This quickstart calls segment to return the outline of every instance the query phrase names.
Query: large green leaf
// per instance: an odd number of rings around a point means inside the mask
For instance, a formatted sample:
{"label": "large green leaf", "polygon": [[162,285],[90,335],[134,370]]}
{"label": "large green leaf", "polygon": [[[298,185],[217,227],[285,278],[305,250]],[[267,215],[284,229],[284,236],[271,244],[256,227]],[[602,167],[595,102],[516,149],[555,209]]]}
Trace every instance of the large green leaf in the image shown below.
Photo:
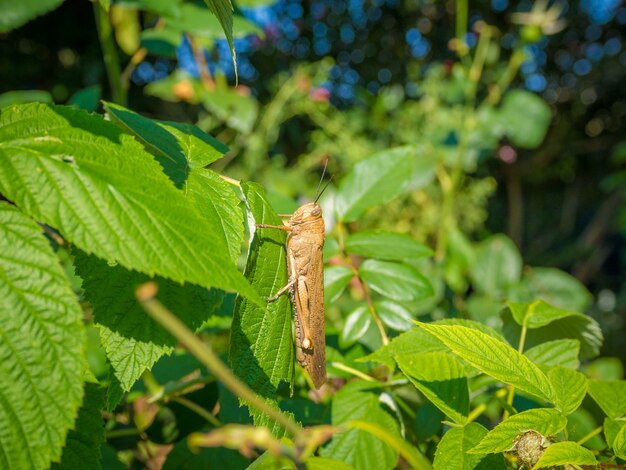
{"label": "large green leaf", "polygon": [[0,18],[0,33],[4,33],[20,26],[29,21],[58,7],[64,0],[22,0],[18,1],[2,2]]}
{"label": "large green leaf", "polygon": [[243,239],[243,216],[238,207],[239,201],[230,185],[213,172],[202,168],[223,156],[229,150],[226,146],[193,125],[153,120],[144,117],[120,106],[110,103],[104,103],[108,113],[117,124],[137,137],[151,153],[155,155],[166,172],[178,187],[183,189],[189,201],[193,203],[198,211],[216,224],[215,232],[228,247],[232,259],[235,263],[239,256]]}
{"label": "large green leaf", "polygon": [[594,380],[589,380],[589,386],[588,393],[600,407],[608,417],[613,419],[626,417],[626,380],[612,380],[608,381]]}
{"label": "large green leaf", "polygon": [[388,202],[408,189],[412,179],[415,147],[400,147],[386,150],[356,164],[341,183],[336,196],[336,210],[340,220],[350,222],[359,218],[368,208]]}
{"label": "large green leaf", "polygon": [[547,341],[536,346],[528,350],[523,354],[536,364],[550,367],[559,365],[563,367],[574,369],[578,368],[579,364],[578,355],[580,351],[580,341],[572,339],[563,339],[561,340]]}
{"label": "large green leaf", "polygon": [[582,402],[587,392],[588,386],[588,380],[584,375],[577,371],[559,366],[554,366],[548,373],[548,378],[555,392],[556,401],[555,406],[565,415],[570,414],[578,408]]}
{"label": "large green leaf", "polygon": [[513,446],[515,439],[524,433],[529,430],[533,430],[547,437],[555,435],[565,428],[567,424],[567,420],[558,410],[547,408],[538,408],[525,411],[514,415],[501,422],[484,436],[476,446],[468,451],[473,454],[496,453],[508,450]]}
{"label": "large green leaf", "polygon": [[464,367],[456,358],[442,351],[422,354],[402,355],[396,356],[396,360],[401,370],[422,393],[436,406],[443,412],[459,424],[466,424],[469,411],[469,393],[468,382]]}
{"label": "large green leaf", "polygon": [[388,231],[378,230],[367,230],[355,234],[348,237],[345,242],[345,248],[347,252],[358,255],[363,257],[394,261],[400,261],[420,258],[432,255],[432,250],[426,246],[405,235]]}
{"label": "large green leaf", "polygon": [[59,465],[53,465],[53,470],[101,469],[101,456],[100,447],[105,440],[104,421],[102,415],[105,399],[105,389],[98,384],[88,383],[85,386],[85,392],[82,406],[79,410],[73,430],[68,433],[67,442],[63,450],[62,458]]}
{"label": "large green leaf", "polygon": [[[293,384],[294,359],[294,350],[292,340],[292,313],[289,295],[283,295],[278,299],[261,307],[241,297],[237,301],[231,331],[229,356],[233,371],[259,395],[267,400],[276,404],[277,388],[282,381]],[[285,240],[285,232],[274,229],[257,229],[251,244],[245,274],[248,279],[261,295],[267,298],[275,295],[277,291],[286,285],[288,280],[286,263]],[[265,199],[262,187],[253,183],[243,183],[242,188],[249,208],[257,224],[282,225],[281,221]],[[275,435],[283,435],[284,429],[251,407],[251,412],[255,424],[269,426]]]}
{"label": "large green leaf", "polygon": [[[434,352],[445,352],[450,350],[442,342],[433,335],[420,328],[414,328],[392,339],[389,344],[381,347],[371,354],[361,359],[384,363],[390,367],[395,367],[395,356],[400,355],[409,355]],[[495,330],[480,323],[474,321],[463,319],[447,319],[433,323],[439,325],[460,325],[476,329],[503,342],[504,340]],[[466,367],[472,367],[467,364]]]}
{"label": "large green leaf", "polygon": [[514,145],[519,147],[532,149],[538,147],[542,142],[548,130],[551,118],[551,112],[550,108],[542,98],[530,92],[520,89],[516,89],[505,93],[500,111],[501,122],[504,126],[506,134]]}
{"label": "large green leaf", "polygon": [[0,202],[0,468],[17,469],[47,468],[51,461],[60,459],[67,432],[72,426],[83,395],[82,381],[86,364],[83,351],[84,333],[81,310],[63,269],[37,224],[5,202]]}
{"label": "large green leaf", "polygon": [[591,466],[595,467],[598,463],[595,457],[591,451],[574,442],[567,441],[565,442],[558,442],[550,445],[544,452],[538,462],[534,465],[533,470],[542,468],[559,466],[564,465],[587,466]]}
{"label": "large green leaf", "polygon": [[98,116],[61,106],[31,104],[6,108],[0,116],[0,192],[33,217],[58,229],[63,236],[84,251],[149,275],[158,274],[179,282],[190,282],[206,287],[216,287],[241,294],[263,305],[262,300],[237,269],[228,254],[228,248],[217,233],[221,228],[221,221],[199,214],[190,200],[173,186],[160,167],[138,142]]}
{"label": "large green leaf", "polygon": [[487,431],[482,425],[472,422],[463,427],[453,427],[446,432],[437,447],[433,464],[434,470],[472,470],[476,469],[485,470],[502,470],[506,469],[502,455],[478,455],[467,452],[478,443],[485,435]]}
{"label": "large green leaf", "polygon": [[420,328],[414,328],[392,339],[389,344],[379,348],[371,354],[361,359],[363,361],[371,361],[383,363],[390,367],[395,367],[395,356],[400,355],[409,355],[432,352],[447,351],[446,346],[439,340],[431,334]]}
{"label": "large green leaf", "polygon": [[[398,455],[390,446],[371,434],[361,429],[354,428],[347,431],[335,434],[330,442],[320,452],[323,457],[334,458],[350,465],[357,470],[368,470],[374,468],[383,470],[395,468]],[[335,396],[332,403],[332,424],[338,426],[354,420],[360,420],[377,424],[395,437],[401,439],[398,423],[383,408],[379,396],[379,391],[375,384],[364,382],[352,382],[341,389]]]}
{"label": "large green leaf", "polygon": [[470,267],[470,276],[475,287],[479,292],[496,296],[501,294],[520,280],[522,272],[522,259],[518,249],[512,241],[507,237],[503,235],[494,235],[481,242],[478,246],[476,251],[474,263]]}
{"label": "large green leaf", "polygon": [[465,361],[485,373],[505,383],[551,402],[554,402],[554,392],[551,385],[546,376],[534,363],[507,344],[480,331],[463,326],[453,325],[440,325],[420,323],[421,327],[436,337]]}
{"label": "large green leaf", "polygon": [[371,289],[384,296],[397,301],[410,301],[421,300],[434,294],[433,289],[427,279],[413,267],[406,264],[369,259],[359,266],[359,276]]}
{"label": "large green leaf", "polygon": [[49,92],[42,90],[13,90],[0,94],[0,108],[2,108],[11,105],[28,103],[33,102],[50,103],[55,100]]}
{"label": "large green leaf", "polygon": [[[78,252],[75,257],[77,272],[83,279],[83,287],[86,299],[92,303],[95,320],[100,329],[100,337],[108,359],[123,391],[128,391],[145,370],[151,368],[157,360],[165,354],[172,354],[177,340],[145,313],[135,298],[135,289],[150,279],[147,275],[128,270],[121,266],[110,266],[106,261]],[[220,307],[222,300],[222,292],[190,284],[183,285],[157,276],[156,281],[159,287],[157,298],[191,329],[196,330]]]}

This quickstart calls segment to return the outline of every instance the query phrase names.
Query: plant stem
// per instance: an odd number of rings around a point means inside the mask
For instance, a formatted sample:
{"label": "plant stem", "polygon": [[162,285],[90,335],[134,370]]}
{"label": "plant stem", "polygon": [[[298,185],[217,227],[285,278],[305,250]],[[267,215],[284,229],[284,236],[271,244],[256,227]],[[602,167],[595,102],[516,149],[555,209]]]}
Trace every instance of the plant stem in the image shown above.
{"label": "plant stem", "polygon": [[113,35],[113,30],[110,23],[108,14],[99,1],[94,1],[93,3],[97,29],[105,66],[110,87],[112,100],[116,103],[126,107],[127,103],[127,91],[123,85],[121,68],[120,66],[117,48]]}
{"label": "plant stem", "polygon": [[303,431],[291,418],[275,407],[266,402],[231,372],[208,345],[204,343],[198,338],[175,316],[155,298],[158,288],[154,282],[149,282],[139,287],[136,291],[136,297],[146,312],[184,345],[202,363],[234,394],[261,412],[273,419],[295,437],[301,435]]}
{"label": "plant stem", "polygon": [[525,55],[523,51],[517,48],[512,54],[506,69],[494,87],[489,90],[489,94],[485,100],[488,104],[493,105],[497,104],[500,100],[503,92],[510,84],[518,72],[520,65],[524,62]]}
{"label": "plant stem", "polygon": [[[518,348],[518,353],[522,354],[524,350],[527,331],[528,329],[525,323],[522,327]],[[515,387],[509,384],[509,388],[507,398],[507,404],[512,406],[514,398],[515,391]],[[503,412],[503,420],[508,417],[508,411]]]}
{"label": "plant stem", "polygon": [[106,432],[106,438],[107,440],[116,438],[141,435],[141,433],[138,429],[134,428],[125,428],[121,429],[116,429]]}
{"label": "plant stem", "polygon": [[194,412],[216,427],[223,425],[218,419],[207,410],[201,406],[194,402],[184,397],[178,396],[176,397],[172,397],[170,401],[176,402],[184,406],[190,410]]}
{"label": "plant stem", "polygon": [[468,18],[468,0],[456,0],[456,36],[459,41],[463,41],[464,37],[467,32]]}
{"label": "plant stem", "polygon": [[364,380],[368,381],[375,382],[376,380],[370,376],[358,370],[341,363],[337,362],[331,362],[331,366],[335,368],[351,374]]}
{"label": "plant stem", "polygon": [[481,404],[471,411],[468,417],[468,422],[472,422],[473,421],[477,418],[487,409],[487,404],[483,403]]}
{"label": "plant stem", "polygon": [[602,426],[599,426],[576,442],[577,444],[581,445],[589,440],[602,432],[603,428]]}

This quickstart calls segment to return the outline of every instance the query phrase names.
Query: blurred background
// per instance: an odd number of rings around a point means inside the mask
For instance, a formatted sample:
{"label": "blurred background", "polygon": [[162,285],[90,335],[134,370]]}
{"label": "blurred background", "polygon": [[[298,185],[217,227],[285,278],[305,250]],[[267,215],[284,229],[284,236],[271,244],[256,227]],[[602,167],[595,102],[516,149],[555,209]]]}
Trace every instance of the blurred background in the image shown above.
{"label": "blurred background", "polygon": [[[230,146],[230,152],[212,168],[234,178],[262,182],[277,210],[287,212],[301,199],[313,196],[324,162],[329,159],[329,171],[338,181],[354,164],[384,149],[408,146],[422,157],[423,168],[411,192],[367,213],[358,223],[359,228],[384,227],[406,233],[438,250],[437,259],[462,251],[464,243],[477,243],[496,233],[505,233],[521,252],[527,280],[542,267],[559,268],[573,277],[550,277],[551,288],[568,296],[575,277],[592,295],[576,287],[577,305],[599,321],[606,336],[602,354],[626,359],[624,342],[626,311],[626,211],[623,204],[626,179],[626,6],[618,0],[547,1],[476,1],[320,0],[236,1],[234,31],[237,56],[238,87],[230,51],[219,24],[202,2],[150,0],[99,2],[70,0],[46,2],[50,12],[0,35],[0,106],[33,100],[68,104],[91,111],[102,111],[99,99],[113,100],[151,117],[194,123]],[[441,294],[440,302],[489,324],[497,323],[497,295],[483,292],[467,275],[467,266],[452,263],[445,268],[444,278],[450,295]]]}

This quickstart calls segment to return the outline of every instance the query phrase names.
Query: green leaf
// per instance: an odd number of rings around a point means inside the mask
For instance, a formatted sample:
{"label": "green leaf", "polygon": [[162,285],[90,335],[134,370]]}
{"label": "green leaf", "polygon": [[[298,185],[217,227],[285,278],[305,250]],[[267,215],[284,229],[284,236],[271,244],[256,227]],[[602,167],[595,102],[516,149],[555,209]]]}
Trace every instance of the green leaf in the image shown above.
{"label": "green leaf", "polygon": [[604,424],[604,429],[607,442],[610,448],[612,448],[616,456],[623,460],[626,460],[626,420],[622,419],[618,420],[612,420],[606,417]]}
{"label": "green leaf", "polygon": [[[129,391],[136,380],[162,356],[173,352],[177,340],[146,314],[137,301],[135,295],[135,288],[151,279],[147,275],[128,270],[121,266],[110,266],[106,261],[78,252],[75,257],[76,273],[82,277],[85,298],[92,303],[95,320],[100,330],[101,341],[111,365],[123,391]],[[193,331],[197,330],[208,318],[218,310],[222,302],[222,293],[191,284],[182,285],[158,276],[155,280],[159,287],[157,298]]]}
{"label": "green leaf", "polygon": [[489,455],[478,455],[467,452],[473,447],[486,435],[487,431],[482,425],[472,422],[463,427],[451,427],[443,436],[437,447],[433,464],[434,470],[471,470],[476,469],[493,470],[506,469],[502,455],[497,456]]}
{"label": "green leaf", "polygon": [[[231,330],[229,358],[234,373],[248,384],[257,394],[276,405],[278,385],[284,380],[293,387],[294,353],[292,338],[292,316],[291,305],[288,294],[283,296],[263,308],[240,297],[237,301]],[[285,232],[274,229],[257,229],[251,244],[245,274],[249,281],[263,297],[269,298],[288,283],[285,246],[286,238]],[[262,187],[253,183],[242,183],[242,188],[249,209],[257,224],[282,225],[281,221],[265,199]],[[280,436],[284,434],[284,429],[251,407],[250,411],[256,426],[268,425],[274,434]]]}
{"label": "green leaf", "polygon": [[196,168],[201,168],[221,158],[228,151],[228,147],[195,126],[190,124],[162,121],[150,119],[116,104],[105,102],[104,107],[109,115],[120,127],[134,135],[143,143],[146,148],[157,156],[161,157],[160,161],[164,167],[163,159],[172,161],[183,170],[187,170],[187,167]]}
{"label": "green leaf", "polygon": [[407,236],[397,233],[380,230],[367,230],[352,235],[347,238],[345,242],[345,248],[348,253],[370,258],[393,261],[399,261],[415,259],[430,256],[433,254],[431,249]]}
{"label": "green leaf", "polygon": [[[321,456],[342,461],[358,470],[368,470],[374,468],[383,470],[395,468],[398,455],[390,446],[368,432],[354,428],[347,431],[335,434],[330,442],[320,452]],[[398,424],[383,408],[379,396],[379,392],[375,384],[358,381],[349,383],[341,389],[335,396],[332,403],[332,424],[338,426],[342,425],[354,420],[360,420],[373,423],[381,427],[395,437],[401,440]]]}
{"label": "green leaf", "polygon": [[[527,330],[526,339],[525,343],[527,348],[531,348],[542,343],[567,338],[578,340],[581,346],[580,357],[584,359],[598,355],[603,341],[602,332],[597,322],[589,316],[581,314],[573,314],[562,319],[553,321],[549,324],[543,327]],[[504,335],[510,344],[519,344],[521,328],[513,319],[510,311],[506,310],[502,313],[503,331]]]}
{"label": "green leaf", "polygon": [[503,452],[512,448],[516,439],[527,431],[533,430],[547,437],[555,435],[565,428],[567,424],[567,420],[559,411],[549,408],[538,408],[525,411],[511,416],[500,423],[485,435],[476,446],[468,452],[473,454],[496,453]]}
{"label": "green leaf", "polygon": [[168,58],[175,59],[178,46],[179,46],[183,39],[183,35],[181,31],[167,26],[158,29],[157,28],[145,29],[140,33],[140,45],[147,50],[149,54]]}
{"label": "green leaf", "polygon": [[208,7],[218,20],[223,30],[227,40],[232,58],[234,68],[235,76],[237,76],[237,69],[236,52],[234,47],[233,34],[233,8],[231,0],[204,0]]}
{"label": "green leaf", "polygon": [[67,103],[70,106],[90,112],[94,112],[98,106],[101,95],[101,89],[100,85],[93,85],[79,90],[70,97]]}
{"label": "green leaf", "polygon": [[306,464],[307,470],[330,470],[328,469],[337,470],[353,470],[353,467],[339,460],[335,459],[320,457],[311,457],[306,460]]}
{"label": "green leaf", "polygon": [[101,469],[101,456],[100,447],[105,440],[104,423],[102,416],[105,399],[105,389],[98,384],[86,383],[82,407],[79,410],[73,430],[68,433],[66,444],[64,448],[60,464],[51,466],[53,470],[64,469],[70,470],[79,469]]}
{"label": "green leaf", "polygon": [[[361,359],[384,363],[390,367],[395,367],[395,362],[394,357],[398,355],[408,355],[433,352],[446,352],[450,350],[439,340],[434,336],[421,328],[414,328],[392,339],[389,344],[381,347],[373,353]],[[502,341],[505,341],[496,331],[480,323],[474,321],[462,319],[448,319],[434,322],[434,324],[440,325],[460,325],[475,329]]]}
{"label": "green leaf", "polygon": [[2,14],[0,14],[0,33],[4,33],[23,25],[23,24],[60,6],[63,0],[24,0],[17,2],[3,2],[2,9]]}
{"label": "green leaf", "polygon": [[[212,114],[233,129],[243,134],[247,134],[251,133],[257,119],[259,112],[259,103],[251,96],[244,95],[227,86],[220,87],[218,83],[216,90],[209,91],[205,90],[201,90],[200,97],[201,104]],[[252,142],[255,135],[249,136],[249,141]]]}
{"label": "green leaf", "polygon": [[36,223],[5,202],[0,203],[0,468],[15,469],[47,468],[51,461],[58,461],[68,431],[72,426],[83,395],[82,383],[85,369],[83,316],[76,297],[65,274],[42,231]]}
{"label": "green leaf", "polygon": [[594,466],[599,464],[591,451],[571,441],[559,442],[550,445],[544,452],[542,456],[532,469],[537,469],[562,465],[575,465],[579,466],[588,465]]}
{"label": "green leaf", "polygon": [[463,326],[451,326],[420,323],[421,327],[435,336],[465,361],[487,374],[504,383],[512,385],[516,388],[551,402],[554,398],[554,392],[545,374],[534,364],[528,359],[510,346],[501,341],[476,330]]}
{"label": "green leaf", "polygon": [[548,373],[548,378],[555,392],[556,401],[555,406],[565,415],[570,414],[580,406],[587,392],[588,386],[588,380],[584,375],[577,371],[559,366],[554,366]]}
{"label": "green leaf", "polygon": [[539,298],[554,306],[575,311],[584,311],[589,305],[594,298],[582,283],[566,272],[553,268],[543,268],[535,267],[525,270],[522,282],[523,289],[528,291],[525,298],[517,292],[511,294],[510,299],[519,302],[529,302]]}
{"label": "green leaf", "polygon": [[381,347],[371,354],[361,359],[364,361],[373,361],[382,363],[390,367],[395,367],[395,356],[400,355],[409,355],[447,350],[446,346],[432,335],[420,328],[414,328],[392,339],[388,345]]}
{"label": "green leaf", "polygon": [[575,369],[579,367],[579,361],[578,357],[580,350],[580,341],[572,339],[563,339],[561,340],[547,341],[536,346],[528,350],[524,353],[530,360],[539,365],[550,367],[559,365],[560,366]]}
{"label": "green leaf", "polygon": [[614,419],[626,416],[626,380],[612,380],[608,381],[594,380],[589,380],[589,386],[588,393],[600,407],[609,418]]}
{"label": "green leaf", "polygon": [[121,2],[124,7],[136,9],[154,13],[160,16],[171,17],[178,17],[180,14],[179,0],[124,0]]}
{"label": "green leaf", "polygon": [[375,309],[383,323],[393,330],[400,331],[408,331],[414,327],[414,315],[402,305],[396,302],[388,300],[383,300],[374,303]]}
{"label": "green leaf", "polygon": [[363,262],[359,268],[359,276],[373,290],[384,296],[397,301],[412,301],[424,299],[434,294],[432,287],[426,278],[410,265],[391,262],[369,259]]}
{"label": "green leaf", "polygon": [[601,357],[589,363],[584,366],[584,372],[587,377],[591,379],[606,380],[621,380],[624,376],[624,367],[620,359],[616,357]]}
{"label": "green leaf", "polygon": [[357,219],[368,209],[374,206],[386,203],[390,201],[407,190],[411,182],[413,171],[415,148],[410,146],[386,150],[356,164],[344,179],[338,189],[335,201],[337,215],[342,222],[351,222]]}
{"label": "green leaf", "polygon": [[343,329],[341,331],[341,338],[340,336],[341,344],[345,347],[349,347],[363,337],[371,325],[372,317],[371,313],[366,305],[362,305],[353,310],[346,318]]}
{"label": "green leaf", "polygon": [[581,314],[554,307],[541,300],[537,300],[531,303],[522,304],[511,302],[506,302],[509,307],[516,322],[520,325],[532,329],[543,327],[555,321],[572,316],[581,315]]}
{"label": "green leaf", "polygon": [[497,296],[503,293],[511,286],[520,281],[522,270],[522,261],[520,253],[514,243],[507,237],[503,235],[495,235],[486,239],[477,246],[474,264],[470,266],[470,275],[474,286],[479,292]]}
{"label": "green leaf", "polygon": [[502,105],[500,109],[500,118],[506,133],[513,145],[523,148],[527,148],[532,149],[538,147],[543,141],[550,125],[551,117],[551,110],[544,100],[535,94],[524,90],[516,89],[506,93],[503,99]]}
{"label": "green leaf", "polygon": [[324,283],[325,303],[329,305],[336,301],[354,276],[353,270],[345,266],[329,266],[324,268]]}
{"label": "green leaf", "polygon": [[15,91],[10,91],[0,94],[0,109],[10,105],[22,104],[31,102],[52,103],[54,100],[52,96],[49,92],[42,90],[13,90]]}
{"label": "green leaf", "polygon": [[228,255],[228,249],[218,234],[222,222],[199,215],[189,198],[174,187],[151,156],[132,138],[121,133],[115,125],[97,116],[66,107],[36,104],[5,108],[0,115],[0,192],[35,218],[58,229],[65,238],[84,251],[149,275],[157,274],[179,282],[190,282],[206,287],[217,287],[230,292],[236,292],[261,304],[265,304],[237,269]]}
{"label": "green leaf", "polygon": [[430,470],[432,467],[429,461],[417,448],[401,437],[393,435],[383,428],[376,424],[359,420],[353,420],[348,423],[349,427],[366,431],[388,444],[398,452],[411,468],[421,470]]}
{"label": "green leaf", "polygon": [[469,411],[469,391],[467,377],[463,365],[452,356],[443,352],[430,353],[396,356],[396,360],[401,370],[422,393],[438,408],[457,423],[466,424]]}

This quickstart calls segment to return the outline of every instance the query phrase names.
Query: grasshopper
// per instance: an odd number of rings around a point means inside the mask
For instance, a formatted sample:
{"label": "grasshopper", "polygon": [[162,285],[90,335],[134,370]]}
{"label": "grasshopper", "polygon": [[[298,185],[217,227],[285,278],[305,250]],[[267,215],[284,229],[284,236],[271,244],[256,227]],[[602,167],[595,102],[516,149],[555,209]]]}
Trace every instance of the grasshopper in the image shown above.
{"label": "grasshopper", "polygon": [[287,263],[289,282],[273,296],[267,299],[268,303],[274,301],[286,292],[290,292],[294,308],[296,360],[309,374],[316,388],[320,388],[326,381],[324,314],[323,257],[322,253],[325,237],[325,225],[321,208],[316,202],[330,182],[318,194],[314,202],[305,204],[290,215],[280,215],[284,217],[289,217],[289,221],[280,226],[261,224],[256,225],[257,228],[268,228],[282,230],[288,232],[286,245],[287,251]]}

